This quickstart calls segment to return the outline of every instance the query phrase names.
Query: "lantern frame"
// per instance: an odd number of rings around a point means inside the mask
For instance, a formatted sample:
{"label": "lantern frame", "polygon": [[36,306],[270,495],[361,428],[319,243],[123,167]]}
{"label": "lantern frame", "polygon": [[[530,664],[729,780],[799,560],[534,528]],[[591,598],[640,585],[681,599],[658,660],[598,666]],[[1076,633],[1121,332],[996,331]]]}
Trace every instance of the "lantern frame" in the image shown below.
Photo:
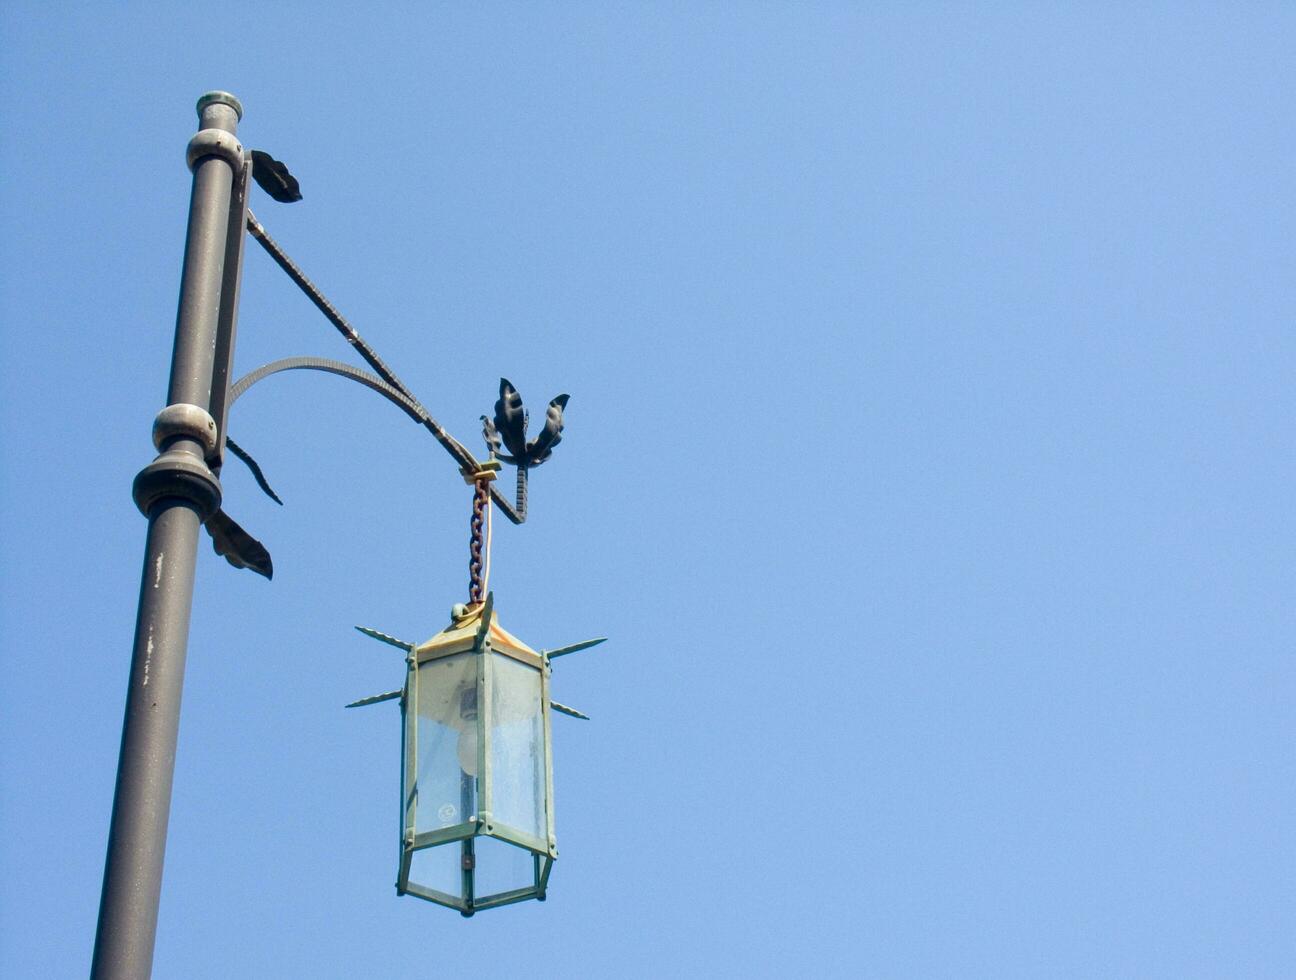
{"label": "lantern frame", "polygon": [[[459,910],[463,915],[531,899],[544,900],[553,863],[558,854],[554,829],[550,696],[551,667],[547,655],[536,651],[500,627],[489,595],[484,603],[468,608],[445,630],[420,645],[407,647],[405,684],[401,696],[402,729],[401,848],[396,891]],[[419,785],[418,703],[424,667],[441,659],[462,654],[472,655],[477,716],[477,775],[464,777],[474,779],[474,813],[461,813],[458,823],[432,830],[418,831]],[[491,811],[496,791],[493,768],[492,691],[500,683],[496,676],[504,657],[539,673],[539,709],[543,747],[543,839],[495,818]],[[484,837],[527,851],[532,856],[533,872],[531,883],[511,890],[477,896],[476,842]],[[411,878],[413,860],[418,851],[438,847],[451,847],[460,844],[461,895],[451,894]]]}

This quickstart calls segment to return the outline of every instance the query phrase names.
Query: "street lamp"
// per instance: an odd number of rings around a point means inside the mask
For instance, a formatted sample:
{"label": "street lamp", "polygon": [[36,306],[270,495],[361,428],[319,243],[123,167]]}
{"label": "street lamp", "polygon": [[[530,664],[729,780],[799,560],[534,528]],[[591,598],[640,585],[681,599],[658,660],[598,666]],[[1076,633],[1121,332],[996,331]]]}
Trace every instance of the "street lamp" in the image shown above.
{"label": "street lamp", "polygon": [[464,915],[533,898],[543,900],[553,862],[558,855],[554,826],[550,710],[585,719],[584,714],[550,699],[551,659],[602,643],[602,637],[550,651],[536,651],[500,626],[490,593],[482,603],[454,606],[450,626],[421,644],[407,643],[373,629],[358,627],[365,634],[406,651],[406,681],[401,689],[355,701],[347,707],[359,707],[400,698],[403,734],[401,793],[401,846],[396,891],[459,910]]}
{"label": "street lamp", "polygon": [[[469,603],[456,608],[451,626],[422,645],[410,645],[370,630],[364,632],[406,649],[406,682],[400,690],[362,700],[357,705],[401,698],[405,735],[399,891],[449,905],[464,913],[534,897],[542,900],[554,857],[549,727],[550,710],[586,717],[547,698],[551,658],[602,642],[597,639],[558,650],[537,652],[498,627],[487,588],[492,504],[516,525],[526,521],[528,471],[547,461],[561,438],[567,394],[550,401],[540,433],[527,439],[528,415],[516,390],[503,378],[493,420],[482,416],[487,458],[481,460],[447,432],[269,235],[248,206],[253,181],[280,204],[302,200],[297,179],[268,153],[245,147],[236,134],[244,110],[228,92],[209,92],[197,104],[199,127],[185,153],[193,181],[167,403],[154,421],[153,438],[159,455],[136,476],[132,496],[149,523],[92,972],[93,979],[147,977],[151,971],[200,526],[231,565],[272,577],[269,551],[224,512],[220,476],[227,452],[249,466],[259,486],[280,504],[253,458],[226,433],[231,405],[255,383],[284,370],[312,369],[348,378],[384,396],[435,437],[473,488]],[[374,373],[335,361],[306,356],[275,361],[231,384],[245,230],[291,278]],[[504,462],[518,469],[515,502],[491,485]]]}

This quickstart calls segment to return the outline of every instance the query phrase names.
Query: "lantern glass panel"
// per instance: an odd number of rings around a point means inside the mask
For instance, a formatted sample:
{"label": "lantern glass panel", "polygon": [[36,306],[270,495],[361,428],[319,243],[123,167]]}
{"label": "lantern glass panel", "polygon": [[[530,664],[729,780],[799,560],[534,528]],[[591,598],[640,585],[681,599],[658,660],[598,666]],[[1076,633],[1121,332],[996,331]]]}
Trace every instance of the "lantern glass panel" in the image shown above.
{"label": "lantern glass panel", "polygon": [[541,672],[505,655],[492,653],[492,677],[490,689],[490,747],[491,813],[494,821],[514,828],[543,842],[547,841],[545,754]]}
{"label": "lantern glass panel", "polygon": [[531,851],[488,836],[479,836],[474,840],[475,856],[474,892],[476,902],[487,901],[493,896],[520,889],[530,889],[536,887],[536,859]]}
{"label": "lantern glass panel", "polygon": [[441,892],[454,899],[462,899],[464,895],[462,861],[463,845],[458,840],[447,844],[420,849],[414,852],[411,859],[409,880],[419,886]]}
{"label": "lantern glass panel", "polygon": [[477,704],[477,657],[470,652],[423,662],[417,668],[417,750],[415,832],[420,833],[462,823],[477,813],[477,782],[479,727]]}

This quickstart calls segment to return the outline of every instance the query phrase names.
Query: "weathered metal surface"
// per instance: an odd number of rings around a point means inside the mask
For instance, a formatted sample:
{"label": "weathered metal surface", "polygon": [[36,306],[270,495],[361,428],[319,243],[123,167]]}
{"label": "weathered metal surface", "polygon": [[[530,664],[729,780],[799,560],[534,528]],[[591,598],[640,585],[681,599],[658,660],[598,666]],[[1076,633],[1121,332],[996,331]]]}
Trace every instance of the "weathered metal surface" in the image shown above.
{"label": "weathered metal surface", "polygon": [[351,708],[381,703],[401,697],[403,693],[403,689],[400,689],[359,699],[344,706],[347,708]]}
{"label": "weathered metal surface", "polygon": [[584,720],[591,720],[589,716],[573,708],[551,700],[549,703],[550,708],[565,715]]}
{"label": "weathered metal surface", "polygon": [[298,180],[290,173],[286,165],[272,157],[269,153],[259,150],[251,150],[251,156],[253,167],[253,175],[258,185],[274,200],[281,203],[292,203],[303,200]]}
{"label": "weathered metal surface", "polygon": [[162,452],[172,440],[182,437],[188,438],[202,445],[208,453],[214,452],[217,445],[217,425],[211,414],[205,408],[195,405],[179,403],[167,406],[158,413],[153,422],[152,437],[155,448]]}
{"label": "weathered metal surface", "polygon": [[289,276],[378,375],[384,381],[411,402],[419,413],[420,421],[451,454],[462,468],[476,469],[476,461],[468,450],[450,435],[436,422],[413,394],[333,305],[268,234],[250,210],[247,217],[247,228],[262,247]]}
{"label": "weathered metal surface", "polygon": [[484,570],[489,557],[486,553],[485,534],[487,511],[490,503],[489,496],[489,479],[484,477],[476,480],[472,504],[472,513],[470,521],[469,603],[474,604],[483,602]]}
{"label": "weathered metal surface", "polygon": [[232,439],[226,438],[226,447],[232,454],[247,466],[257,484],[263,492],[282,507],[283,501],[269,485],[259,465],[250,454]]}
{"label": "weathered metal surface", "polygon": [[214,472],[219,476],[224,460],[224,450],[227,442],[228,414],[233,401],[228,388],[232,379],[245,241],[244,230],[250,194],[251,161],[246,152],[236,168],[236,177],[233,184],[226,232],[218,326],[213,361],[210,412],[217,426],[217,444],[209,458]]}
{"label": "weathered metal surface", "polygon": [[[529,899],[544,900],[551,869],[558,852],[554,830],[551,714],[556,712],[588,720],[584,713],[550,699],[551,668],[547,656],[537,652],[499,625],[492,594],[488,593],[481,603],[454,606],[450,625],[428,640],[414,646],[371,628],[357,627],[362,633],[406,651],[407,677],[405,688],[352,701],[350,708],[401,699],[403,732],[402,771],[402,834],[397,893],[417,897],[460,911],[463,915]],[[452,825],[418,831],[418,726],[421,668],[432,660],[464,654],[474,654],[476,710],[471,717],[478,728],[476,775],[461,774],[464,780],[473,780],[459,808],[460,820]],[[500,656],[516,659],[539,672],[544,795],[543,836],[502,821],[494,811],[495,796],[492,741],[495,736],[491,693],[501,666]],[[481,894],[477,875],[487,853],[479,843],[490,838],[531,854],[531,883],[505,892]],[[436,847],[452,848],[459,861],[459,894],[449,894],[411,877],[417,870],[413,857],[417,852]],[[558,656],[605,642],[603,637],[555,649]],[[423,692],[436,703],[437,694],[431,689]]]}
{"label": "weathered metal surface", "polygon": [[[149,520],[120,751],[91,974],[97,980],[149,977],[151,970],[170,806],[200,520],[219,510],[220,487],[209,465],[209,442],[181,431],[167,435],[161,455],[138,475],[132,492]],[[223,341],[218,335],[231,322],[221,316],[232,194],[242,153],[226,153],[226,144],[237,146],[235,134],[242,107],[228,93],[210,93],[199,102],[199,133],[223,132],[229,139],[203,140],[219,147],[192,157],[193,179],[167,404],[199,406],[212,415],[213,360]]]}
{"label": "weathered metal surface", "polygon": [[295,357],[278,360],[262,366],[242,377],[231,388],[231,402],[236,401],[253,385],[267,377],[287,370],[313,370],[347,377],[381,394],[403,411],[416,422],[422,423],[426,418],[421,406],[381,379],[351,365],[323,358],[309,357]]}
{"label": "weathered metal surface", "polygon": [[360,626],[356,626],[355,629],[363,634],[386,644],[406,650],[414,649],[414,645],[372,628]]}
{"label": "weathered metal surface", "polygon": [[[551,400],[547,408],[545,422],[540,433],[530,441],[526,439],[529,417],[519,393],[507,379],[501,378],[499,398],[496,402],[493,431],[510,455],[500,455],[501,459],[520,468],[530,468],[541,464],[550,458],[553,449],[560,441],[563,428],[563,413],[570,396],[564,393]],[[491,435],[487,433],[487,443],[491,445]]]}
{"label": "weathered metal surface", "polygon": [[[479,609],[466,611],[465,620],[470,620],[474,613],[478,619],[477,631],[475,641],[476,649],[483,650],[487,646],[490,630],[498,627],[494,620],[493,593],[488,592],[485,596],[482,604]],[[519,641],[515,641],[516,646],[525,646]]]}
{"label": "weathered metal surface", "polygon": [[576,652],[581,651],[606,642],[607,637],[600,637],[565,646],[551,650],[545,650],[541,653],[550,660]]}
{"label": "weathered metal surface", "polygon": [[[290,368],[312,368],[350,377],[385,395],[430,432],[464,470],[474,472],[481,467],[469,451],[432,417],[408,388],[273,239],[249,209],[245,226],[255,239],[378,374],[377,379],[349,366],[313,358],[296,358],[268,365],[241,380],[235,387],[231,400],[262,378]],[[522,458],[533,460],[518,467],[516,504],[511,502],[494,486],[489,488],[489,497],[513,524],[523,524],[526,519],[527,468],[548,459],[553,447],[560,441],[562,415],[568,396],[562,395],[550,402],[544,430],[531,446],[521,444]],[[488,447],[493,457],[498,447],[491,448],[488,435]],[[501,378],[501,392],[509,383]],[[525,418],[521,430],[525,436]]]}
{"label": "weathered metal surface", "polygon": [[235,568],[249,569],[269,579],[273,578],[273,565],[271,556],[263,544],[247,532],[220,509],[204,523],[211,537],[216,554],[226,558],[227,562]]}

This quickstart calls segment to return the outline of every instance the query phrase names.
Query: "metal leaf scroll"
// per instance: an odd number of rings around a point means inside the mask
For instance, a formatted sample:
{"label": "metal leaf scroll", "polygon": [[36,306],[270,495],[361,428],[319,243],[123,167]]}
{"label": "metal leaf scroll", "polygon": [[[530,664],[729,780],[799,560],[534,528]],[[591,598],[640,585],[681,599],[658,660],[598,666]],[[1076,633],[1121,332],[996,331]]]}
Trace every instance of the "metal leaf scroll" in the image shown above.
{"label": "metal leaf scroll", "polygon": [[269,579],[273,577],[273,567],[270,554],[265,547],[222,511],[218,511],[204,523],[212,538],[214,550],[236,568],[247,568]]}
{"label": "metal leaf scroll", "polygon": [[[554,447],[560,442],[563,428],[563,413],[570,396],[563,393],[549,402],[543,429],[534,440],[527,441],[528,414],[523,407],[521,396],[508,380],[502,378],[500,384],[500,397],[496,403],[493,430],[511,455],[500,455],[501,460],[522,468],[534,467],[546,461],[550,456]],[[491,428],[485,428],[485,435],[488,445],[492,445]]]}
{"label": "metal leaf scroll", "polygon": [[275,159],[269,154],[260,150],[252,150],[253,168],[253,176],[258,185],[274,200],[281,203],[292,203],[303,200],[298,181],[289,171],[285,164]]}
{"label": "metal leaf scroll", "polygon": [[273,500],[282,506],[284,502],[269,485],[260,467],[251,455],[232,439],[227,437],[226,446],[234,456],[246,464],[259,487]]}
{"label": "metal leaf scroll", "polygon": [[537,465],[544,462],[550,457],[552,450],[561,440],[561,434],[563,427],[563,411],[569,399],[569,395],[562,394],[551,400],[547,409],[545,423],[540,434],[527,445],[527,454],[531,465]]}
{"label": "metal leaf scroll", "polygon": [[503,443],[513,458],[505,461],[520,465],[526,453],[526,439],[527,417],[522,405],[521,396],[507,379],[500,378],[500,394],[495,406],[494,426]]}
{"label": "metal leaf scroll", "polygon": [[502,445],[499,435],[491,419],[484,415],[480,417],[483,427],[483,436],[491,456],[495,456],[499,455]]}

